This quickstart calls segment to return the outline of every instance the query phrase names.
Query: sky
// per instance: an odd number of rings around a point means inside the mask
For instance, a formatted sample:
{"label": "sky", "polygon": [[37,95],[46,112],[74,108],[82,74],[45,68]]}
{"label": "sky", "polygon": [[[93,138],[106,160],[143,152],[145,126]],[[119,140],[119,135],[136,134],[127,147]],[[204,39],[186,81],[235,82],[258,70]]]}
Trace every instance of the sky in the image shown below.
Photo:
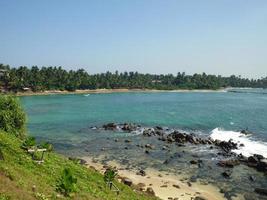
{"label": "sky", "polygon": [[137,71],[143,73],[164,74],[182,72],[189,74],[197,73],[220,74],[226,76],[233,74],[251,78],[267,77],[267,0],[93,0],[0,0],[0,63],[8,64],[14,68],[23,65],[30,66],[34,65],[43,66],[61,66],[66,69],[74,69],[83,68],[90,73],[96,73],[117,70],[121,72],[128,71]]}

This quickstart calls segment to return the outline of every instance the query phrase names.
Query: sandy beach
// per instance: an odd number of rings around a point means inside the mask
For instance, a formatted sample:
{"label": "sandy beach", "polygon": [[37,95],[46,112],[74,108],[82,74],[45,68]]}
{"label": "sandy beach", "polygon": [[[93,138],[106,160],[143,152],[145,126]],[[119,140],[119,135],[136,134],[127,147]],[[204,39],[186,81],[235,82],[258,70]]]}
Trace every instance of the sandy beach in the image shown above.
{"label": "sandy beach", "polygon": [[[218,188],[212,185],[208,185],[200,182],[188,183],[188,180],[184,177],[180,177],[175,175],[149,168],[145,170],[146,174],[145,176],[137,175],[137,171],[125,169],[125,168],[114,161],[107,163],[109,167],[114,168],[118,170],[118,177],[126,177],[130,179],[137,188],[141,185],[144,191],[149,187],[151,187],[155,193],[155,195],[161,199],[165,200],[178,198],[180,200],[189,200],[193,199],[198,196],[198,197],[202,197],[207,200],[221,200],[225,199],[222,193],[220,193]],[[93,159],[89,157],[83,157],[82,159],[86,160],[87,166],[95,169],[101,173],[104,173],[105,169],[105,166],[99,162],[97,162]],[[235,200],[242,200],[242,197],[236,197]]]}
{"label": "sandy beach", "polygon": [[184,89],[174,90],[165,90],[145,89],[97,89],[91,90],[88,89],[84,90],[80,90],[72,91],[62,90],[64,91],[58,90],[53,90],[38,92],[27,91],[23,92],[19,92],[14,95],[19,96],[33,96],[38,95],[36,96],[43,95],[51,95],[70,94],[91,94],[110,93],[117,93],[136,92],[152,92],[150,93],[157,92],[204,92],[202,93],[209,92],[225,92],[226,90],[227,89],[209,90],[204,89],[194,90],[188,90]]}

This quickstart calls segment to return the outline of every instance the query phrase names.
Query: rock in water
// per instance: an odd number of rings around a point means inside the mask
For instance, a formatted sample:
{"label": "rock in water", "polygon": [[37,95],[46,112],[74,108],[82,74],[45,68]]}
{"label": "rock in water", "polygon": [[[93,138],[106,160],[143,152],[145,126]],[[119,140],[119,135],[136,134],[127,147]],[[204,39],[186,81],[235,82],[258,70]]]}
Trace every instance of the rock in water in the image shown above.
{"label": "rock in water", "polygon": [[267,189],[265,188],[257,188],[256,187],[255,192],[262,195],[267,195]]}
{"label": "rock in water", "polygon": [[103,125],[103,128],[106,130],[113,130],[117,129],[117,125],[114,123],[110,123]]}
{"label": "rock in water", "polygon": [[225,171],[221,174],[226,178],[230,178],[231,174],[231,171],[227,171],[229,170]]}

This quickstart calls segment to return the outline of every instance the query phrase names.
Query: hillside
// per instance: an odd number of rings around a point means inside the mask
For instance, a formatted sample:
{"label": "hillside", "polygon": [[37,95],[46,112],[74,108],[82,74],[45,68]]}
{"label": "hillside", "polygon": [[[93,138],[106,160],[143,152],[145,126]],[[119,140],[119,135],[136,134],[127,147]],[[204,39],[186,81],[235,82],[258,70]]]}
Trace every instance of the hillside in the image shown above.
{"label": "hillside", "polygon": [[[88,199],[92,200],[101,199],[107,199],[109,200],[114,199],[127,200],[131,199],[146,200],[156,199],[155,197],[151,197],[144,194],[134,192],[131,188],[116,181],[116,184],[121,191],[119,195],[114,192],[109,190],[105,183],[102,175],[94,170],[73,162],[64,157],[53,152],[46,153],[44,158],[45,162],[42,164],[38,164],[34,162],[29,154],[25,150],[21,149],[21,143],[22,141],[13,135],[0,131],[0,147],[4,160],[2,160],[0,154],[0,200],[14,199],[18,200],[21,199],[25,200],[38,199],[42,200],[47,199]],[[56,191],[58,181],[64,168],[70,168],[77,179],[77,188],[76,192],[72,194],[72,197],[66,197]]]}

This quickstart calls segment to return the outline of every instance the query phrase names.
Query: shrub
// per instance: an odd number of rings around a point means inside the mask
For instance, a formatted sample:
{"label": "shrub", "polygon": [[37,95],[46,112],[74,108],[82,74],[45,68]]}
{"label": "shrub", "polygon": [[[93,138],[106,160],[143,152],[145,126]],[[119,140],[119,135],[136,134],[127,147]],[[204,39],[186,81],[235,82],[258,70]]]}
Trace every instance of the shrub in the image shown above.
{"label": "shrub", "polygon": [[26,138],[22,144],[22,148],[25,149],[27,149],[36,145],[36,142],[35,137],[30,136]]}
{"label": "shrub", "polygon": [[109,182],[115,181],[114,180],[117,175],[117,173],[112,169],[109,168],[105,171],[104,176],[104,181],[108,183]]}
{"label": "shrub", "polygon": [[77,180],[74,176],[70,168],[65,168],[59,180],[58,179],[57,190],[66,196],[70,196],[71,193],[76,191],[76,186]]}
{"label": "shrub", "polygon": [[4,95],[0,95],[0,129],[1,129],[9,133],[12,133],[21,138],[24,138],[26,134],[26,116],[24,111],[21,106],[19,101],[18,98],[12,96]]}
{"label": "shrub", "polygon": [[53,145],[51,143],[47,142],[41,142],[39,146],[39,148],[44,148],[45,149],[49,152],[53,151]]}

